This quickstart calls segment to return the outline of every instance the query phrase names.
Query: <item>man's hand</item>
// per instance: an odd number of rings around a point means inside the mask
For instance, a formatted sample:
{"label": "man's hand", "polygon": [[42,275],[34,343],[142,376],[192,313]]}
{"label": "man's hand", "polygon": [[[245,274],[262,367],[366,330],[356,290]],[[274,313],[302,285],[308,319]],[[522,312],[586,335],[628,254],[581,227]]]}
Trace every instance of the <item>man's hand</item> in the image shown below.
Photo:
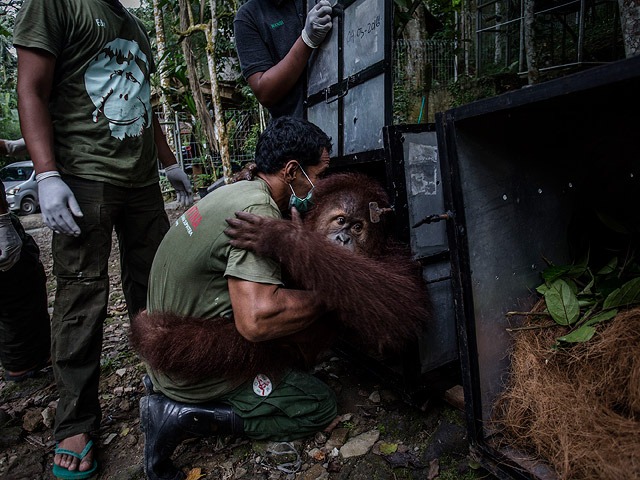
{"label": "man's hand", "polygon": [[0,215],[0,271],[6,272],[13,267],[19,260],[22,246],[22,241],[12,224],[11,219],[9,214]]}
{"label": "man's hand", "polygon": [[10,140],[0,139],[0,156],[24,156],[28,154],[25,142],[23,138],[16,140]]}
{"label": "man's hand", "polygon": [[68,235],[79,236],[81,232],[73,217],[74,216],[82,218],[83,214],[75,197],[71,190],[59,176],[49,176],[38,181],[39,201],[43,219],[43,223],[55,232]]}
{"label": "man's hand", "polygon": [[225,219],[230,226],[225,230],[225,234],[231,238],[230,245],[234,247],[252,251],[261,256],[272,255],[276,252],[274,248],[282,240],[284,235],[292,232],[301,230],[303,227],[300,215],[295,208],[292,208],[292,221],[265,217],[245,212],[236,212],[236,219]]}
{"label": "man's hand", "polygon": [[303,41],[311,48],[315,48],[319,47],[332,27],[331,15],[332,9],[330,2],[327,0],[321,0],[307,13],[306,22],[302,34]]}
{"label": "man's hand", "polygon": [[165,172],[168,180],[176,192],[177,201],[184,207],[189,206],[193,201],[193,194],[190,181],[188,177],[182,169],[176,163],[165,168]]}

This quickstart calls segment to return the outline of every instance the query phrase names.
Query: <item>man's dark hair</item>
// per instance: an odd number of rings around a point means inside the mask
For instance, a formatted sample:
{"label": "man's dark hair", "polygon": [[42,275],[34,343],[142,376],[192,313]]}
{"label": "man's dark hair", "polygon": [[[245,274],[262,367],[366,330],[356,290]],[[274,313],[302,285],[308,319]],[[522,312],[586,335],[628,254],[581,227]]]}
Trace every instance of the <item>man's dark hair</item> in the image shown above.
{"label": "man's dark hair", "polygon": [[259,171],[268,174],[272,174],[283,168],[289,160],[295,159],[304,167],[318,164],[324,148],[329,154],[331,150],[331,139],[317,126],[305,120],[288,116],[283,116],[272,121],[259,137],[256,148],[255,161]]}

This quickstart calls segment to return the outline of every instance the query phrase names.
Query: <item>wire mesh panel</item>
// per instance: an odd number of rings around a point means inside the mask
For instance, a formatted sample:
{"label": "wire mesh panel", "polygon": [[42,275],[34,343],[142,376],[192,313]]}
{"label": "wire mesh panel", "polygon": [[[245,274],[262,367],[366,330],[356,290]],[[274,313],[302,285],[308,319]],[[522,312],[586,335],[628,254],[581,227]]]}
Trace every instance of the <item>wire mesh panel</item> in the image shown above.
{"label": "wire mesh panel", "polygon": [[[394,80],[408,81],[408,64],[422,65],[424,69],[419,74],[428,75],[433,83],[445,85],[457,79],[455,49],[455,42],[446,40],[409,40],[399,39],[394,46]],[[428,82],[428,78],[418,79],[417,84]]]}

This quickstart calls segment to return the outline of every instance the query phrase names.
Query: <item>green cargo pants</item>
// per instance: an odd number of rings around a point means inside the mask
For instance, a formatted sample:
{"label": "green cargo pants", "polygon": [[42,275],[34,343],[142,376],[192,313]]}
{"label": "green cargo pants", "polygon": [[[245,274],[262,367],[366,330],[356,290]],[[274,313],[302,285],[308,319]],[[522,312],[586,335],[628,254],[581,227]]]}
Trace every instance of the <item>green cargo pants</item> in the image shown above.
{"label": "green cargo pants", "polygon": [[62,177],[73,192],[84,215],[75,219],[82,231],[79,237],[54,234],[52,246],[57,287],[52,324],[52,352],[54,372],[60,397],[57,411],[54,435],[57,442],[75,434],[97,431],[101,418],[98,392],[103,323],[106,317],[109,291],[108,262],[112,241],[112,232],[115,226],[119,244],[122,285],[130,317],[145,308],[149,272],[156,251],[169,225],[158,183],[142,188],[126,188],[70,176]]}
{"label": "green cargo pants", "polygon": [[245,435],[256,440],[287,441],[307,436],[323,429],[337,416],[336,398],[332,390],[325,384],[311,375],[297,371],[291,371],[265,391],[271,391],[265,396],[260,395],[260,386],[253,380],[246,383],[229,393],[217,399],[222,402],[231,404],[238,415],[243,418]]}
{"label": "green cargo pants", "polygon": [[43,266],[39,259],[39,249],[32,237],[27,234],[16,216],[12,215],[12,223],[22,240],[23,244],[19,261],[8,271],[0,273],[0,362],[6,370],[17,372],[31,368],[47,360],[50,355],[50,322],[47,305],[46,277]]}

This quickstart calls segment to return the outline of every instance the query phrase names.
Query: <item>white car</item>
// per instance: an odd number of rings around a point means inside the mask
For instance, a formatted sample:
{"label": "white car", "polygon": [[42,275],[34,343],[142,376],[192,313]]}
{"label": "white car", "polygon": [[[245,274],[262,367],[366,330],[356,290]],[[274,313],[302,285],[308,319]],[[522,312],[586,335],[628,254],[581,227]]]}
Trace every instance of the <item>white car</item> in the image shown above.
{"label": "white car", "polygon": [[20,161],[8,165],[0,169],[0,180],[4,185],[6,193],[6,197],[10,211],[16,211],[22,214],[31,214],[36,212],[39,208],[38,199],[38,191],[33,164],[31,161]]}

